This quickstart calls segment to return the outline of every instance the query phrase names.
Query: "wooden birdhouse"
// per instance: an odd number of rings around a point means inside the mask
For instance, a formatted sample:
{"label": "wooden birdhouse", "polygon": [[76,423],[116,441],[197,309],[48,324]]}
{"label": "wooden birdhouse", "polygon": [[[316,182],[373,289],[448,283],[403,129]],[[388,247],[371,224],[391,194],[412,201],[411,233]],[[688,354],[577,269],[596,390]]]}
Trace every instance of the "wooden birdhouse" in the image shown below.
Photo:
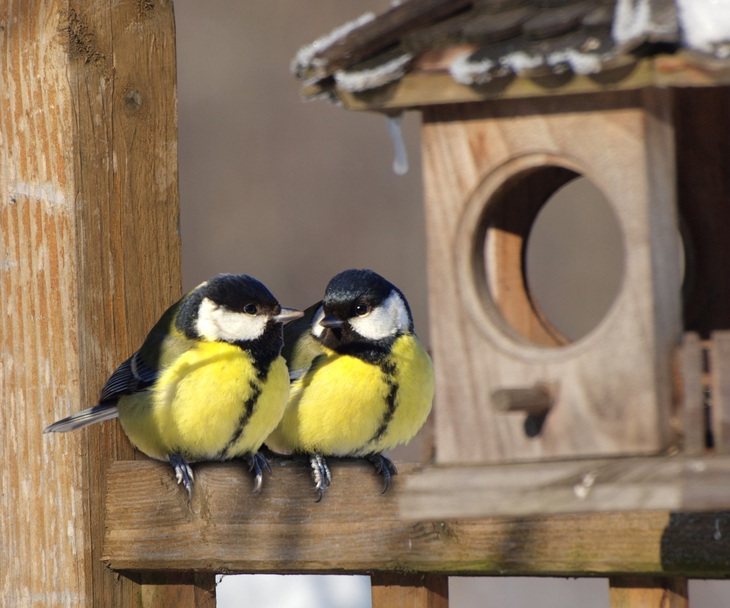
{"label": "wooden birdhouse", "polygon": [[[413,109],[422,113],[423,170],[425,183],[432,352],[436,368],[435,461],[437,465],[491,464],[684,453],[702,456],[712,440],[718,451],[728,450],[727,393],[721,376],[728,365],[723,330],[730,326],[729,274],[730,184],[728,136],[730,126],[730,8],[704,2],[661,0],[501,0],[495,1],[421,0],[399,4],[380,15],[365,15],[300,50],[293,65],[306,97],[326,97],[350,109],[393,113]],[[557,191],[580,176],[588,180],[609,205],[609,219],[619,232],[621,279],[613,302],[591,332],[568,341],[544,314],[525,277],[526,248],[538,213]],[[581,478],[590,488],[606,461],[593,461]],[[573,480],[579,471],[570,464],[565,478]],[[706,408],[712,403],[712,425],[706,425]],[[555,470],[555,464],[545,464],[542,473]]]}

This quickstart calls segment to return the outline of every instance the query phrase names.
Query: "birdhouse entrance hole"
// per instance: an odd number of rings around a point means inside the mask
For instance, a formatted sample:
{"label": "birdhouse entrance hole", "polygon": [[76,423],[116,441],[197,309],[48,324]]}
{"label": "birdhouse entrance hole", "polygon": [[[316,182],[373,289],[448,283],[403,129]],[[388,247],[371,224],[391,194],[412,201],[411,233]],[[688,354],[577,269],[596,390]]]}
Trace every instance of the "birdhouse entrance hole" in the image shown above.
{"label": "birdhouse entrance hole", "polygon": [[508,335],[539,345],[557,347],[567,345],[588,335],[607,314],[619,293],[624,272],[624,255],[621,228],[609,201],[591,181],[576,170],[558,165],[530,166],[505,177],[497,187],[478,190],[483,210],[472,239],[471,273],[479,294],[480,303],[497,322]]}

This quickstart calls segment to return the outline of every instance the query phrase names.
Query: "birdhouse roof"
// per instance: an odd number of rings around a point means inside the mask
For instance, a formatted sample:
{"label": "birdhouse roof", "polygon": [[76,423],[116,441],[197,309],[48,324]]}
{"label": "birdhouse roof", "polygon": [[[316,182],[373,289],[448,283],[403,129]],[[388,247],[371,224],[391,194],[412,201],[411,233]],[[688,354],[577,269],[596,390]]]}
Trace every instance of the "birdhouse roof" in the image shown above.
{"label": "birdhouse roof", "polygon": [[381,109],[471,101],[502,97],[524,97],[658,86],[709,86],[730,83],[730,2],[726,0],[407,0],[380,14],[367,13],[301,48],[292,62],[292,70],[303,83],[302,93],[305,98],[324,97],[353,109]]}

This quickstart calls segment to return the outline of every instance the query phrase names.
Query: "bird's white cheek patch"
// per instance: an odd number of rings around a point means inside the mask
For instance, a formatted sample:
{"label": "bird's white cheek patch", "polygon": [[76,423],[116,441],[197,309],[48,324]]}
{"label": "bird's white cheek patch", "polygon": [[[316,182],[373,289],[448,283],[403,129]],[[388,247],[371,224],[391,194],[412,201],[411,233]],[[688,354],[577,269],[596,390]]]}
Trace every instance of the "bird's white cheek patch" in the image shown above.
{"label": "bird's white cheek patch", "polygon": [[321,337],[322,334],[325,328],[319,324],[325,315],[321,305],[314,315],[311,327],[312,334],[317,338]]}
{"label": "bird's white cheek patch", "polygon": [[200,306],[196,323],[196,328],[200,336],[212,341],[221,341],[230,342],[254,340],[262,335],[266,325],[267,317],[259,315],[249,315],[245,313],[235,312],[218,305],[206,297]]}
{"label": "bird's white cheek patch", "polygon": [[367,315],[363,317],[354,317],[348,320],[355,331],[366,339],[375,340],[383,339],[403,331],[407,331],[410,325],[410,320],[406,306],[399,294],[393,292],[382,304],[374,309]]}

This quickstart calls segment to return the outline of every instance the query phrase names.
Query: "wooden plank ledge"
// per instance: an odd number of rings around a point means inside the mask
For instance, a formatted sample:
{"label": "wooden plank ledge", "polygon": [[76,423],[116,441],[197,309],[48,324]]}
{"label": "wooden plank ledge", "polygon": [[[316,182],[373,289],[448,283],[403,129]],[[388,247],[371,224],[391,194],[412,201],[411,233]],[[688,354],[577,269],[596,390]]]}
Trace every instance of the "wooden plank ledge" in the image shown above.
{"label": "wooden plank ledge", "polygon": [[[504,98],[508,99],[591,93],[605,93],[620,90],[634,90],[651,87],[712,87],[730,84],[730,73],[727,69],[707,70],[697,65],[684,53],[640,59],[634,64],[617,70],[615,75],[608,73],[597,75],[552,75],[546,78],[535,78],[523,77],[499,79],[482,86],[468,86],[457,83],[443,66],[429,66],[429,58],[424,59],[424,65],[418,64],[400,80],[378,88],[358,93],[335,89],[338,100],[345,109],[360,111],[366,110],[375,111],[409,109],[442,104],[478,102]],[[302,94],[305,98],[314,97],[330,87],[316,83],[303,86]]]}
{"label": "wooden plank ledge", "polygon": [[244,464],[234,463],[195,466],[196,486],[192,503],[175,483],[169,466],[151,461],[117,461],[111,467],[107,489],[103,559],[110,568],[120,571],[153,571],[168,570],[227,573],[365,573],[393,571],[458,575],[518,575],[581,576],[629,574],[699,578],[724,578],[730,570],[730,512],[708,513],[631,512],[484,518],[472,520],[419,522],[402,520],[397,511],[404,491],[418,467],[399,463],[399,473],[387,494],[380,494],[382,483],[368,464],[333,462],[333,483],[321,503],[315,503],[308,469],[301,463],[275,462],[260,495],[252,495],[252,480]]}

